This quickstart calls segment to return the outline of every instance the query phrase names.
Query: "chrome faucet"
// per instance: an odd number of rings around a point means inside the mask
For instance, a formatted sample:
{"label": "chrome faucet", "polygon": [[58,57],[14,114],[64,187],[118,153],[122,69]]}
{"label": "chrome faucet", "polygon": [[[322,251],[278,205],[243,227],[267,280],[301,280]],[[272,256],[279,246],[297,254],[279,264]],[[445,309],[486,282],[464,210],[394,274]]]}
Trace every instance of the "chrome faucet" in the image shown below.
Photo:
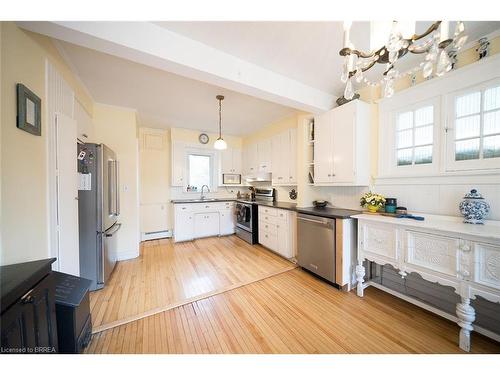
{"label": "chrome faucet", "polygon": [[203,185],[201,188],[201,200],[204,200],[206,198],[203,194],[205,186],[207,188],[207,192],[210,192],[210,190],[208,186],[209,185]]}

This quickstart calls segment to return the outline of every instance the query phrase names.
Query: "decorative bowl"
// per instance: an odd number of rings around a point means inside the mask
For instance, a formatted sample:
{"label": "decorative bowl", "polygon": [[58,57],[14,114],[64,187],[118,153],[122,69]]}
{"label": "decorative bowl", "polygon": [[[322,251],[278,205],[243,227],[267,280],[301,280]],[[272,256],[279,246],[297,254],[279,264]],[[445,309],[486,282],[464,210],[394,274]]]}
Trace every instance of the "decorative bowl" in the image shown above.
{"label": "decorative bowl", "polygon": [[328,202],[323,200],[317,200],[313,201],[313,203],[314,207],[319,208],[323,208],[327,206]]}

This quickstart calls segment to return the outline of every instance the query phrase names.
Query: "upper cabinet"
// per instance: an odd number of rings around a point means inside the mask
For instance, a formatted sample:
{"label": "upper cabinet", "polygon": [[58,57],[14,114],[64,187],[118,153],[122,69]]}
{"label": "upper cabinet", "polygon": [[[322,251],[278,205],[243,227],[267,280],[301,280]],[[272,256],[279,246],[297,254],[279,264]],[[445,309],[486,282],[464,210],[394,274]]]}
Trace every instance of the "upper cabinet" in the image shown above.
{"label": "upper cabinet", "polygon": [[272,149],[272,181],[273,185],[295,185],[297,182],[297,152],[296,154],[297,145],[296,141],[297,137],[297,133],[296,129],[290,128],[272,137],[271,141]]}
{"label": "upper cabinet", "polygon": [[241,149],[233,148],[228,148],[225,150],[220,151],[221,167],[221,174],[241,174],[242,172],[241,168],[242,162],[242,154]]}
{"label": "upper cabinet", "polygon": [[171,186],[184,186],[184,177],[185,179],[184,173],[186,168],[185,155],[185,147],[186,145],[182,142],[176,141],[172,141],[172,175]]}
{"label": "upper cabinet", "polygon": [[315,117],[315,133],[314,166],[315,185],[348,186],[368,186],[370,174],[370,145],[371,117],[369,104],[357,100]]}
{"label": "upper cabinet", "polygon": [[258,151],[257,144],[256,143],[248,145],[244,148],[243,153],[243,170],[244,174],[251,175],[258,172],[258,167],[259,163],[258,158]]}
{"label": "upper cabinet", "polygon": [[258,168],[258,172],[262,172],[269,173],[272,171],[271,152],[272,147],[271,144],[271,139],[266,139],[257,143],[257,154]]}

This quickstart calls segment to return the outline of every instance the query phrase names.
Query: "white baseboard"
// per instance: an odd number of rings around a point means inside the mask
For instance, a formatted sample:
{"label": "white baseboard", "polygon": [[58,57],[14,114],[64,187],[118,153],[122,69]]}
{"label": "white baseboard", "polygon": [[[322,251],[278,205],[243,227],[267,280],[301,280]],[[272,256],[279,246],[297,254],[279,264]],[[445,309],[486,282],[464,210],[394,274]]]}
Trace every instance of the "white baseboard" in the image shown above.
{"label": "white baseboard", "polygon": [[149,232],[145,232],[141,233],[141,243],[142,241],[153,240],[163,238],[168,238],[172,237],[172,230],[164,230],[166,231]]}
{"label": "white baseboard", "polygon": [[116,260],[119,261],[127,260],[137,258],[139,255],[139,249],[131,251],[116,252]]}

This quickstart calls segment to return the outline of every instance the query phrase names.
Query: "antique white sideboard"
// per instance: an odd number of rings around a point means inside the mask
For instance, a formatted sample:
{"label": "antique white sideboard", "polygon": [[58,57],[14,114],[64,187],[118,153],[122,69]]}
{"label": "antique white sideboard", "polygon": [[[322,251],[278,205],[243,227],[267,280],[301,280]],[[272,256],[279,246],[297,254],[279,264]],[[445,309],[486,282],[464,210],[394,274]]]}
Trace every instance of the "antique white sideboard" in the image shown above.
{"label": "antique white sideboard", "polygon": [[425,215],[425,221],[418,221],[411,219],[401,219],[374,214],[361,214],[354,216],[358,221],[358,263],[356,267],[357,291],[358,296],[363,297],[363,290],[372,284],[389,292],[392,291],[370,281],[364,282],[365,271],[363,260],[369,260],[381,265],[389,264],[398,270],[402,278],[406,277],[408,273],[415,272],[426,280],[453,287],[462,300],[456,307],[456,317],[437,311],[433,307],[395,292],[393,294],[457,322],[460,327],[459,343],[461,350],[470,351],[470,333],[475,328],[479,332],[499,341],[500,335],[474,326],[475,312],[469,301],[480,296],[492,302],[500,303],[500,221],[486,221],[484,225],[464,224],[461,218],[445,216]]}

